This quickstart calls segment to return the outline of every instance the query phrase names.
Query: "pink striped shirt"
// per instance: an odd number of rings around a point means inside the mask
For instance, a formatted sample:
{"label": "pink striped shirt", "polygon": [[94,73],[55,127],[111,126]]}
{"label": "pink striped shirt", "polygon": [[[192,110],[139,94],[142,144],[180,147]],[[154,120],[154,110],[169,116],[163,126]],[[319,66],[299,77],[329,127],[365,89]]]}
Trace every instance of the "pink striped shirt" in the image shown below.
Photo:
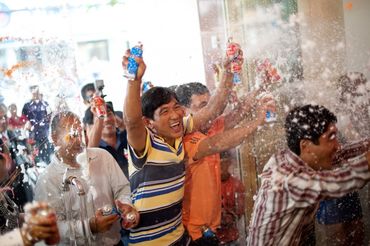
{"label": "pink striped shirt", "polygon": [[320,200],[327,198],[335,198],[340,197],[352,191],[362,188],[370,179],[370,174],[366,157],[363,153],[367,151],[369,147],[369,139],[348,145],[337,153],[335,162],[341,162],[341,167],[331,170],[315,171],[302,161],[299,157],[289,150],[282,151],[272,156],[266,165],[261,176],[261,185],[254,206],[254,210],[249,229],[249,235],[247,241],[247,245],[299,245],[305,231],[307,231],[307,227],[311,226]]}

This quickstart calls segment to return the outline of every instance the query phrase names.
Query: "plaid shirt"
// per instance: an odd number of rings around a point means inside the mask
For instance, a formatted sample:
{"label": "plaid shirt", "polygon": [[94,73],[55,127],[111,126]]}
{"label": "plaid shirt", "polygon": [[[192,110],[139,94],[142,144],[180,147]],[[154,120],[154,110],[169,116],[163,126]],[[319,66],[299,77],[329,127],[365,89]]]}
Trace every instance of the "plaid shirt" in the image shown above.
{"label": "plaid shirt", "polygon": [[266,165],[261,176],[261,185],[255,202],[253,215],[251,221],[249,231],[249,236],[247,240],[248,245],[299,245],[303,240],[309,227],[312,226],[314,216],[318,207],[319,201],[325,198],[334,198],[341,197],[350,192],[363,187],[370,179],[370,174],[367,161],[363,153],[368,150],[370,139],[348,145],[336,154],[336,158],[334,162],[343,164],[342,166],[333,170],[315,171],[302,161],[299,157],[289,150],[284,150],[272,156]]}

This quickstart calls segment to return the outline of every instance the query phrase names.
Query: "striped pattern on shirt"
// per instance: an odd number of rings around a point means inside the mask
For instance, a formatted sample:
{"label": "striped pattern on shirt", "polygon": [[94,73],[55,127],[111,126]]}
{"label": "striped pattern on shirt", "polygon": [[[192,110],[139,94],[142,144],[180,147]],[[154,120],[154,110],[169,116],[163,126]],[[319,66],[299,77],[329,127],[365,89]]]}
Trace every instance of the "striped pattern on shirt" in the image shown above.
{"label": "striped pattern on shirt", "polygon": [[[133,148],[129,145],[129,166],[130,182],[132,194],[132,201],[136,208],[140,214],[140,222],[138,226],[131,230],[129,241],[130,245],[185,245],[186,240],[184,228],[182,224],[182,203],[184,192],[185,169],[184,160],[184,151],[182,138],[176,139],[174,148],[166,143],[163,139],[147,130],[146,146],[144,152],[141,156],[137,156]],[[190,131],[192,127],[192,118],[184,118],[184,127],[185,131]]]}
{"label": "striped pattern on shirt", "polygon": [[[255,203],[252,217],[249,229],[249,236],[247,240],[248,245],[298,245],[302,242],[303,234],[307,231],[307,227],[311,226],[317,209],[319,201],[325,198],[336,198],[341,197],[347,193],[363,187],[370,179],[370,174],[367,161],[364,154],[359,154],[359,146],[362,143],[355,143],[344,148],[338,154],[341,158],[343,166],[332,170],[317,171],[313,170],[291,151],[287,150],[282,151],[271,157],[265,167],[261,177],[261,185]],[[342,157],[345,156],[350,159],[346,160]]]}

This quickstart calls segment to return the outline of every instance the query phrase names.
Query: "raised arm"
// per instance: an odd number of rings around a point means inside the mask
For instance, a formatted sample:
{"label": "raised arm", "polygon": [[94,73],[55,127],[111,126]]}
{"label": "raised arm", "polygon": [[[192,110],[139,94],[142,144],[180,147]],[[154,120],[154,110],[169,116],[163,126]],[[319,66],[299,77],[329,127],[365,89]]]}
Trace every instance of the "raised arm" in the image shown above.
{"label": "raised arm", "polygon": [[230,93],[233,84],[232,80],[233,78],[233,74],[229,72],[228,73],[229,69],[225,69],[225,71],[222,76],[222,79],[218,87],[215,92],[211,97],[207,105],[203,108],[193,115],[194,130],[197,130],[209,122],[213,120],[222,114],[227,104],[227,98]]}
{"label": "raised arm", "polygon": [[[124,109],[123,111],[125,115],[124,122],[126,127],[128,143],[132,146],[137,153],[141,153],[145,148],[147,130],[146,132],[145,126],[142,119],[142,114],[141,103],[140,90],[143,76],[145,72],[146,66],[142,58],[135,58],[138,65],[138,69],[136,77],[134,80],[128,80],[127,87],[127,91],[124,103]],[[122,64],[125,70],[127,64],[127,59],[130,54],[128,50],[123,58]]]}
{"label": "raised arm", "polygon": [[264,123],[266,112],[268,109],[272,109],[276,106],[271,102],[266,102],[258,107],[257,112],[257,117],[252,121],[240,127],[234,128],[215,135],[207,138],[203,140],[199,143],[198,149],[196,153],[193,158],[194,161],[198,160],[206,156],[221,152],[231,148],[235,147],[240,144],[252,134],[258,127]]}
{"label": "raised arm", "polygon": [[359,189],[363,187],[366,183],[370,181],[370,174],[369,170],[370,166],[370,151],[367,152],[346,161],[342,167],[331,170],[319,171],[314,174],[305,172],[302,172],[297,175],[287,177],[287,189],[290,193],[290,197],[294,200],[298,202],[299,206],[305,207],[316,203],[324,198],[339,198],[346,194]]}
{"label": "raised arm", "polygon": [[225,114],[225,119],[227,119],[224,124],[224,129],[227,130],[233,128],[238,124],[245,118],[247,114],[251,112],[251,111],[257,103],[258,102],[257,98],[258,94],[262,91],[262,89],[258,89],[249,93],[245,96],[240,99],[242,100],[239,100],[235,109],[226,115]]}

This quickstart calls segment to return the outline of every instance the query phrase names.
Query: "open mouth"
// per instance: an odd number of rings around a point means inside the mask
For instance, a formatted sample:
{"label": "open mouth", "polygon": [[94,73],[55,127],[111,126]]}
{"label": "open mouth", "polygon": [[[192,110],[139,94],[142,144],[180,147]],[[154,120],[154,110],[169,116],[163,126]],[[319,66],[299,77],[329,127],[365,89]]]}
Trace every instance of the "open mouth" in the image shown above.
{"label": "open mouth", "polygon": [[182,131],[182,124],[181,126],[180,122],[173,122],[175,123],[171,123],[170,126],[175,132],[179,132]]}

